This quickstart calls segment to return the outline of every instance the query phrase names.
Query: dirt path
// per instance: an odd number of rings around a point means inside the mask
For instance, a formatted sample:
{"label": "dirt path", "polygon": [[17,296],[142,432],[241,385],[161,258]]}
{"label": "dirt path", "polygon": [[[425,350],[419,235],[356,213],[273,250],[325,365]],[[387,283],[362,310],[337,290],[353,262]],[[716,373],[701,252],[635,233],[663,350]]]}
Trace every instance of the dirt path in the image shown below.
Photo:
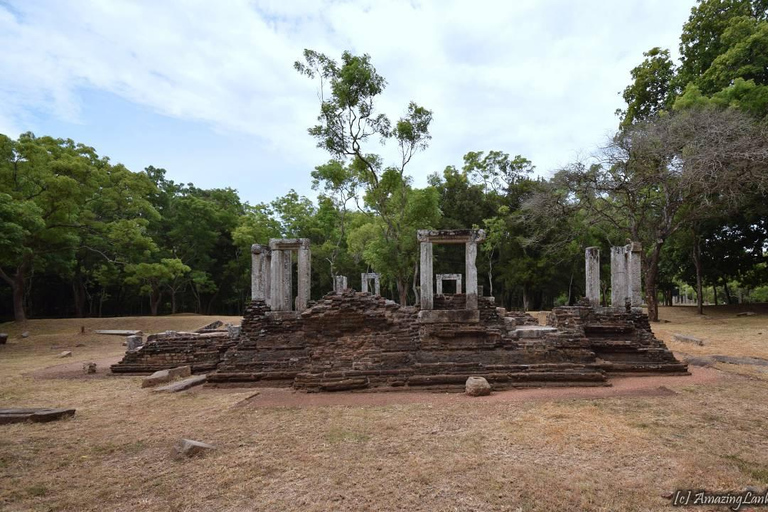
{"label": "dirt path", "polygon": [[[625,377],[610,379],[610,387],[556,387],[507,390],[494,393],[490,396],[472,398],[460,393],[394,392],[376,393],[366,392],[304,393],[285,388],[258,388],[253,391],[258,394],[243,401],[239,405],[250,407],[302,407],[325,406],[380,406],[417,403],[454,403],[462,401],[493,402],[520,402],[536,400],[553,401],[572,399],[593,399],[619,397],[640,397],[673,395],[677,393],[674,388],[708,384],[725,379],[737,378],[714,369],[694,367],[690,369],[691,376],[667,376]],[[197,392],[226,392],[226,389],[202,389]]]}

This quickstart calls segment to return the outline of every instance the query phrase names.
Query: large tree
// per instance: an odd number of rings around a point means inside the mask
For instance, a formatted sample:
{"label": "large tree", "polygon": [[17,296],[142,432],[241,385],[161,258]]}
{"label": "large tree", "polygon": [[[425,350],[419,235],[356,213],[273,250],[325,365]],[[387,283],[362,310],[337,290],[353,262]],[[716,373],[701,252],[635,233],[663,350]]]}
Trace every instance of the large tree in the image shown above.
{"label": "large tree", "polygon": [[[330,153],[332,157],[355,172],[353,178],[363,189],[364,208],[374,213],[381,221],[370,224],[376,227],[379,242],[377,253],[386,253],[388,258],[405,261],[412,258],[416,248],[403,239],[411,235],[412,226],[408,225],[409,207],[415,202],[408,197],[413,191],[405,171],[415,154],[426,149],[431,138],[429,129],[433,113],[411,101],[407,107],[405,115],[393,123],[385,114],[377,111],[376,101],[384,90],[386,82],[372,64],[369,55],[355,56],[345,50],[339,63],[324,54],[311,50],[304,50],[303,60],[295,63],[296,70],[302,74],[319,81],[320,111],[317,124],[308,131],[317,141],[317,145]],[[399,299],[402,304],[407,303],[408,285],[413,273],[406,265],[388,265],[386,269],[378,268],[396,283]],[[399,160],[386,166],[380,156],[367,150],[374,141],[385,143],[392,140],[398,148]],[[423,228],[430,228],[429,220],[439,215],[435,205],[435,211],[423,217]],[[347,186],[349,181],[345,180],[342,186]]]}

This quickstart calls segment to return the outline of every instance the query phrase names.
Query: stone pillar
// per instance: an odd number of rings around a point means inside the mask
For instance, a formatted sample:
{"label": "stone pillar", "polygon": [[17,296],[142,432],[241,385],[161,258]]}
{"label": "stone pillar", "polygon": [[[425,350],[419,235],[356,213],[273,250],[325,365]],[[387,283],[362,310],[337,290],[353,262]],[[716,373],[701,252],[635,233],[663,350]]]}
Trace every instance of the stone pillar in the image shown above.
{"label": "stone pillar", "polygon": [[268,301],[270,287],[270,251],[268,247],[257,244],[253,244],[251,249],[252,255],[252,273],[251,277],[252,293],[252,300],[263,300]]}
{"label": "stone pillar", "polygon": [[292,250],[281,251],[284,259],[282,268],[283,272],[283,286],[282,290],[283,294],[282,303],[285,311],[289,311],[293,310],[292,289],[292,279],[293,275],[292,270]]}
{"label": "stone pillar", "polygon": [[642,247],[639,242],[633,242],[626,246],[626,255],[627,261],[626,265],[627,295],[631,302],[631,307],[641,307],[643,302],[642,293],[642,276],[641,278]]}
{"label": "stone pillar", "polygon": [[626,246],[611,247],[611,306],[615,308],[624,308],[627,297],[628,286],[627,285],[627,269]]}
{"label": "stone pillar", "polygon": [[334,290],[336,293],[340,293],[344,290],[348,288],[348,281],[347,276],[337,275],[334,278]]}
{"label": "stone pillar", "polygon": [[420,284],[421,288],[420,295],[420,308],[423,310],[433,310],[433,251],[432,242],[420,242]]}
{"label": "stone pillar", "polygon": [[283,288],[284,282],[283,275],[284,277],[283,264],[284,262],[283,251],[273,249],[272,251],[270,271],[271,275],[271,289],[270,302],[269,304],[272,310],[276,311],[280,311],[284,310],[283,299],[284,301],[284,295]]}
{"label": "stone pillar", "polygon": [[465,271],[466,279],[466,309],[470,310],[474,310],[478,309],[478,289],[476,261],[477,251],[477,243],[474,241],[468,241],[465,245],[465,257],[466,267]]}
{"label": "stone pillar", "polygon": [[599,248],[595,247],[588,247],[585,252],[585,260],[586,288],[585,293],[587,298],[592,306],[599,306],[600,302],[600,259]]}
{"label": "stone pillar", "polygon": [[296,310],[300,312],[306,310],[310,297],[311,273],[311,255],[308,241],[301,243],[298,252],[297,259],[298,261],[297,266],[298,270],[297,272],[298,286],[296,304]]}

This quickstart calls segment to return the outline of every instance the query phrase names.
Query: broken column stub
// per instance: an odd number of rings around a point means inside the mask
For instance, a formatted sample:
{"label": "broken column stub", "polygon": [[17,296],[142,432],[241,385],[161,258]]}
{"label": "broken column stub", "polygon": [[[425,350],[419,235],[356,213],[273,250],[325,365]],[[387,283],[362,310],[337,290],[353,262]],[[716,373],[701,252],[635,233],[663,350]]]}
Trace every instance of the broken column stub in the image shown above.
{"label": "broken column stub", "polygon": [[341,293],[348,288],[348,281],[347,276],[337,275],[334,278],[334,291],[337,293]]}
{"label": "broken column stub", "polygon": [[443,294],[443,283],[446,281],[455,281],[456,287],[456,294],[462,294],[462,274],[436,274],[436,293],[439,295]]}
{"label": "broken column stub", "polygon": [[272,253],[270,269],[271,275],[271,310],[276,311],[293,311],[292,288],[292,252],[296,250],[298,264],[297,281],[298,289],[295,303],[296,311],[302,311],[306,309],[310,298],[311,268],[310,239],[303,238],[299,239],[270,239],[269,249]]}
{"label": "broken column stub", "polygon": [[369,287],[369,281],[373,280],[374,284],[374,288],[373,293],[376,295],[380,295],[380,273],[361,273],[361,292],[370,292]]}
{"label": "broken column stub", "polygon": [[600,302],[600,252],[598,247],[587,247],[585,253],[585,265],[586,285],[585,294],[587,298],[592,306],[599,306]]}
{"label": "broken column stub", "polygon": [[421,285],[420,304],[422,310],[429,310],[434,308],[433,271],[433,254],[432,243],[447,244],[465,244],[466,309],[473,310],[478,309],[478,289],[476,264],[477,250],[477,244],[485,240],[485,231],[477,229],[464,229],[460,230],[418,230],[417,239],[420,243],[420,281]]}
{"label": "broken column stub", "polygon": [[264,300],[269,306],[271,293],[271,250],[267,245],[253,244],[251,248],[252,256],[252,271],[251,276],[252,296],[252,300]]}

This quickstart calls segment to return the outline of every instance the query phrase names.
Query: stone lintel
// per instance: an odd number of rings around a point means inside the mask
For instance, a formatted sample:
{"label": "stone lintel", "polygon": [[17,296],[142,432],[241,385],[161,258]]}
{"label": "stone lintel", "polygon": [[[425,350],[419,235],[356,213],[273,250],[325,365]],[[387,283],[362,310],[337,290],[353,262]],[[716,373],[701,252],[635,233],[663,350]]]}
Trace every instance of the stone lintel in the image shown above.
{"label": "stone lintel", "polygon": [[306,249],[309,248],[310,242],[308,238],[295,238],[291,239],[270,239],[269,246],[270,250],[298,250],[302,248]]}
{"label": "stone lintel", "polygon": [[462,310],[421,310],[418,314],[419,323],[479,323],[480,319],[479,310],[470,310],[464,309]]}
{"label": "stone lintel", "polygon": [[428,242],[440,244],[464,244],[468,242],[477,243],[481,242],[485,240],[485,232],[481,229],[458,229],[454,230],[417,230],[417,240],[420,242]]}

